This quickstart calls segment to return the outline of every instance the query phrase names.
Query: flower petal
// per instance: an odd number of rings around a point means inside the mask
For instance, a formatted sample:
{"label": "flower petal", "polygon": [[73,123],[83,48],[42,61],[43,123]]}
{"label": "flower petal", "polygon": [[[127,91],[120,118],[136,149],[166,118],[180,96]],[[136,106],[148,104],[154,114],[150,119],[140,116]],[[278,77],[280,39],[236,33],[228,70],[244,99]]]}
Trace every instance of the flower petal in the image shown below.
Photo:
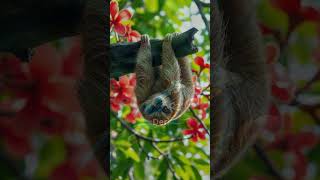
{"label": "flower petal", "polygon": [[198,137],[196,135],[192,135],[194,136],[190,139],[194,142],[197,142],[198,141]]}
{"label": "flower petal", "polygon": [[141,34],[137,31],[136,30],[132,30],[130,34],[130,36],[136,37],[137,38],[141,37]]}
{"label": "flower petal", "polygon": [[196,129],[198,126],[198,124],[196,120],[192,118],[190,118],[187,122],[188,127],[192,129]]}
{"label": "flower petal", "polygon": [[126,33],[126,28],[123,24],[119,23],[116,23],[114,26],[115,33],[116,31],[119,35],[124,36]]}
{"label": "flower petal", "polygon": [[124,9],[120,11],[118,16],[117,19],[120,18],[120,21],[127,20],[131,19],[132,15],[132,14],[129,10],[125,9]]}
{"label": "flower petal", "polygon": [[304,20],[319,22],[320,20],[320,11],[319,11],[316,9],[312,7],[304,7],[301,11],[302,16],[306,19]]}
{"label": "flower petal", "polygon": [[76,84],[76,80],[69,78],[64,77],[62,78],[58,78],[54,80],[50,80],[47,84],[43,85],[42,90],[42,96],[43,100],[51,106],[54,106],[56,111],[71,112],[79,112],[81,111],[80,104],[77,97]]}
{"label": "flower petal", "polygon": [[207,133],[198,131],[198,133],[197,133],[200,139],[204,140],[205,138],[205,134]]}
{"label": "flower petal", "polygon": [[122,88],[123,88],[129,85],[129,77],[125,75],[123,77],[122,75],[119,79],[119,83]]}
{"label": "flower petal", "polygon": [[62,71],[62,59],[57,51],[52,45],[48,43],[37,48],[36,49],[34,55],[31,60],[29,65],[30,67],[30,72],[34,80],[45,79],[47,79],[50,75],[50,77],[55,76]]}
{"label": "flower petal", "polygon": [[190,135],[194,133],[194,131],[190,129],[185,129],[187,130],[183,130],[183,134],[186,135]]}
{"label": "flower petal", "polygon": [[119,11],[119,9],[117,1],[111,1],[110,6],[110,14],[112,18],[110,18],[114,20],[115,19],[117,14]]}
{"label": "flower petal", "polygon": [[271,0],[271,3],[276,7],[287,13],[289,15],[296,15],[299,11],[301,7],[301,0]]}
{"label": "flower petal", "polygon": [[194,59],[194,60],[196,64],[200,66],[200,67],[204,67],[204,59],[202,57],[198,56]]}
{"label": "flower petal", "polygon": [[267,58],[266,57],[267,63],[267,64],[271,64],[276,62],[278,59],[280,55],[280,50],[277,44],[272,42],[268,43],[267,43],[265,47],[266,54]]}

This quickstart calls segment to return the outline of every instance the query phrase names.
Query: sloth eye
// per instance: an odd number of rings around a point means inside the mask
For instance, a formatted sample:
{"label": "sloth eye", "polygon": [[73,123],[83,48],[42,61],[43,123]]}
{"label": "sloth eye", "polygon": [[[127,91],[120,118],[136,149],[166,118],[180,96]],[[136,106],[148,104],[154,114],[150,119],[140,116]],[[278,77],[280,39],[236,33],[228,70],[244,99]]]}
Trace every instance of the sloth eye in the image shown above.
{"label": "sloth eye", "polygon": [[152,106],[148,106],[148,108],[146,108],[146,112],[147,114],[151,114],[155,112],[156,108],[154,105],[150,105]]}
{"label": "sloth eye", "polygon": [[169,114],[171,112],[169,108],[166,106],[165,105],[162,109],[163,112],[167,114]]}

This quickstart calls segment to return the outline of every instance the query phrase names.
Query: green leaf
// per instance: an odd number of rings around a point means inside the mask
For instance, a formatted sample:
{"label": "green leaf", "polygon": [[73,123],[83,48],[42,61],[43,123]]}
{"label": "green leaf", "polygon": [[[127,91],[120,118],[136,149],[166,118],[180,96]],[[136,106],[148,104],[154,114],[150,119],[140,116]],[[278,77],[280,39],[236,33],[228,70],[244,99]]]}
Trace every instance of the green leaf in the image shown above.
{"label": "green leaf", "polygon": [[128,170],[129,172],[131,165],[132,167],[132,160],[125,159],[121,159],[121,160],[117,162],[116,167],[117,168],[112,168],[111,171],[111,179],[119,179],[120,175],[122,177],[126,177],[127,175]]}
{"label": "green leaf", "polygon": [[292,119],[292,126],[293,124],[292,130],[295,132],[299,132],[301,129],[302,128],[308,125],[314,125],[314,121],[312,116],[309,116],[311,115],[305,112],[300,110],[297,110],[293,112]]}
{"label": "green leaf", "polygon": [[145,178],[144,165],[143,167],[144,163],[142,162],[138,163],[134,163],[134,169],[133,174],[136,180],[137,179],[143,179]]}
{"label": "green leaf", "polygon": [[201,180],[202,178],[198,170],[195,166],[192,166],[192,170],[194,175],[195,175],[195,179],[197,180]]}
{"label": "green leaf", "polygon": [[176,173],[176,174],[184,180],[189,180],[189,177],[185,171],[186,170],[183,170],[181,166],[176,165],[175,167],[174,165],[174,169]]}
{"label": "green leaf", "polygon": [[[200,165],[210,165],[210,162],[206,161],[203,159],[194,159],[193,162]],[[209,159],[208,158],[208,160],[209,160]]]}
{"label": "green leaf", "polygon": [[158,180],[163,180],[167,179],[167,169],[163,169],[157,179]]}
{"label": "green leaf", "polygon": [[186,165],[191,165],[191,164],[190,160],[185,157],[184,155],[179,155],[178,158]]}
{"label": "green leaf", "polygon": [[41,177],[46,177],[51,171],[54,168],[65,160],[66,152],[64,142],[62,138],[58,137],[54,137],[44,144],[41,148],[39,154],[39,163],[38,168],[36,171],[36,176]]}
{"label": "green leaf", "polygon": [[316,36],[317,34],[317,27],[318,27],[316,23],[307,21],[304,22],[300,24],[299,25],[295,30],[300,36],[312,38]]}
{"label": "green leaf", "polygon": [[289,24],[289,22],[287,14],[286,14],[280,10],[273,7],[270,2],[269,0],[262,0],[259,5],[257,10],[257,14],[259,18],[260,21],[264,24],[272,28],[278,29],[279,30],[284,34],[286,34],[288,30]]}
{"label": "green leaf", "polygon": [[157,12],[159,8],[159,4],[158,0],[145,0],[145,6],[147,10],[148,11],[152,13],[153,13]]}
{"label": "green leaf", "polygon": [[114,145],[119,146],[126,148],[127,148],[131,147],[131,143],[127,142],[129,141],[123,140],[116,140],[114,143]]}
{"label": "green leaf", "polygon": [[122,110],[122,118],[126,117],[131,111],[131,107],[129,106],[124,106]]}
{"label": "green leaf", "polygon": [[125,151],[126,153],[125,154],[129,157],[133,159],[134,161],[139,162],[140,162],[140,158],[136,152],[135,152],[133,148],[129,148]]}
{"label": "green leaf", "polygon": [[188,175],[189,179],[195,179],[195,174],[194,174],[191,166],[187,165],[183,166],[183,168],[184,169],[186,174]]}

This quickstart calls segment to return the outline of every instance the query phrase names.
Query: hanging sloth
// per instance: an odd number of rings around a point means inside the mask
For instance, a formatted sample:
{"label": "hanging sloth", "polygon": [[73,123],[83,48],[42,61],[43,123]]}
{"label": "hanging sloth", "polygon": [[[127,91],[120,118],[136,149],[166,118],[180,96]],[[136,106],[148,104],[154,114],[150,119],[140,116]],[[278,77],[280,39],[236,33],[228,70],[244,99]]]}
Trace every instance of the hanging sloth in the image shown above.
{"label": "hanging sloth", "polygon": [[161,56],[162,64],[160,67],[152,67],[152,60],[151,47],[148,35],[143,35],[141,39],[141,44],[137,55],[136,72],[137,83],[135,91],[139,108],[145,119],[156,125],[164,125],[175,119],[179,118],[189,107],[194,93],[190,63],[186,57],[180,58],[177,59],[172,47],[172,38],[178,35],[176,32],[172,34],[168,34],[163,41],[162,46],[162,52]]}
{"label": "hanging sloth", "polygon": [[214,71],[215,74],[211,80],[212,89],[220,89],[212,93],[213,100],[211,104],[213,115],[212,127],[211,150],[211,171],[212,179],[219,179],[234,165],[238,162],[245,153],[257,140],[264,127],[269,101],[269,80],[266,62],[263,49],[263,40],[258,28],[255,10],[256,6],[256,1],[252,0],[244,0],[242,1],[234,0],[222,1],[214,1],[211,11],[211,21],[213,29],[211,35],[211,41],[214,44],[211,46]]}

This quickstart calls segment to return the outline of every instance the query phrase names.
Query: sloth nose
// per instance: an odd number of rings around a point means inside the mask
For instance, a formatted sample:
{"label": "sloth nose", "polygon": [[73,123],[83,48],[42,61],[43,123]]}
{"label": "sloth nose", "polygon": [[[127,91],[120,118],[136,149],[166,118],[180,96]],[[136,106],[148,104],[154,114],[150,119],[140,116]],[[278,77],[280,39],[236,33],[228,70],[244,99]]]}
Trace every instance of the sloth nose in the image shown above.
{"label": "sloth nose", "polygon": [[155,105],[158,107],[160,107],[164,104],[163,103],[161,98],[157,98],[155,101]]}

